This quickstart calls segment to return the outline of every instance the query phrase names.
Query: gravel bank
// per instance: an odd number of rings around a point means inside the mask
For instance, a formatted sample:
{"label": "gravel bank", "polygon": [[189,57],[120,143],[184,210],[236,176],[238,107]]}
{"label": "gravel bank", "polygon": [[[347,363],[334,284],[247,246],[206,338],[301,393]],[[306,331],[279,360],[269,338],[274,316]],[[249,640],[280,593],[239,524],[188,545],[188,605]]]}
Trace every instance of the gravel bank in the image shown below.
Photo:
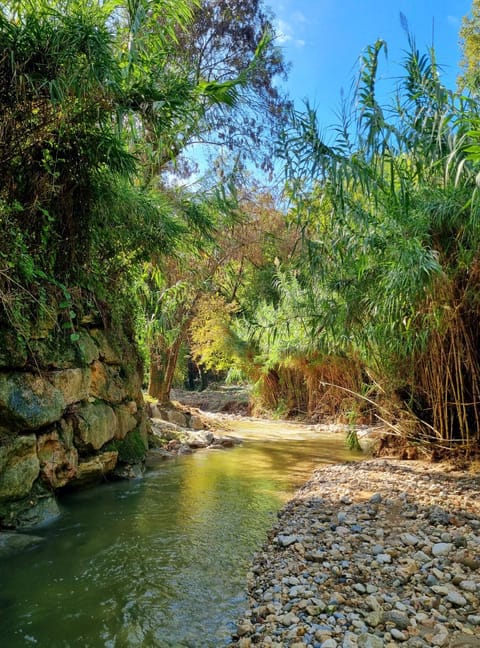
{"label": "gravel bank", "polygon": [[263,549],[256,555],[248,580],[249,610],[239,624],[232,645],[244,648],[250,646],[304,648],[392,648],[396,646],[419,648],[434,646],[480,648],[480,476],[461,473],[419,462],[387,460],[370,460],[365,462],[337,465],[320,469],[283,510]]}

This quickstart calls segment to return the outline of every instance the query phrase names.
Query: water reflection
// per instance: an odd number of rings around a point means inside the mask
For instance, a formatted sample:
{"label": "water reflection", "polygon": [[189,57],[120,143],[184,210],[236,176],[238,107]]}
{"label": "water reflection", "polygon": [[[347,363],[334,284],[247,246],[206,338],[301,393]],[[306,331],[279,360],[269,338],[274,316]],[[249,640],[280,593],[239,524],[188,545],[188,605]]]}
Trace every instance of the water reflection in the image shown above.
{"label": "water reflection", "polygon": [[67,497],[63,501],[63,517],[50,527],[39,532],[46,538],[42,545],[0,563],[2,590],[0,617],[2,644],[11,648],[29,646],[130,648],[135,646],[208,648],[224,645],[229,635],[229,626],[239,615],[243,604],[245,575],[253,552],[262,542],[282,501],[307,477],[317,463],[343,460],[349,457],[342,436],[320,434],[295,426],[238,423],[236,432],[245,437],[243,446],[225,451],[203,451],[162,464],[142,481],[114,483]]}

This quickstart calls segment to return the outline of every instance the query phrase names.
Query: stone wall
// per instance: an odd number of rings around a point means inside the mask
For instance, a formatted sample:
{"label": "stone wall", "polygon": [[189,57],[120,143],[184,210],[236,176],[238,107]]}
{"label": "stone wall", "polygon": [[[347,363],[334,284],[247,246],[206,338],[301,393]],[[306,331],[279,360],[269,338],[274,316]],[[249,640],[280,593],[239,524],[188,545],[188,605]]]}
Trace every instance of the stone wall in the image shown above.
{"label": "stone wall", "polygon": [[58,513],[55,494],[65,489],[71,489],[112,476],[128,476],[132,471],[131,467],[143,459],[147,446],[147,420],[141,388],[142,370],[135,349],[122,333],[99,328],[79,328],[79,340],[72,343],[69,336],[51,331],[44,337],[33,339],[22,347],[13,340],[0,339],[0,527],[24,527],[39,523]]}

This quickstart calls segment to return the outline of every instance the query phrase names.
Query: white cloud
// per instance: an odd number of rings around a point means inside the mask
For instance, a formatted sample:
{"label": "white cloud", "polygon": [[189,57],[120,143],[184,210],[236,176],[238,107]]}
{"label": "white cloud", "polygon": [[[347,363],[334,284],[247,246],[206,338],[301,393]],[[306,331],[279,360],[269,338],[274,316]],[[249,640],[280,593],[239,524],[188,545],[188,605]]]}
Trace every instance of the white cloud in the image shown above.
{"label": "white cloud", "polygon": [[293,30],[290,24],[285,21],[281,19],[277,19],[274,24],[277,43],[281,44],[289,42],[293,40]]}
{"label": "white cloud", "polygon": [[302,13],[298,11],[292,14],[292,18],[295,22],[300,23],[305,23],[307,22],[306,18],[303,13]]}

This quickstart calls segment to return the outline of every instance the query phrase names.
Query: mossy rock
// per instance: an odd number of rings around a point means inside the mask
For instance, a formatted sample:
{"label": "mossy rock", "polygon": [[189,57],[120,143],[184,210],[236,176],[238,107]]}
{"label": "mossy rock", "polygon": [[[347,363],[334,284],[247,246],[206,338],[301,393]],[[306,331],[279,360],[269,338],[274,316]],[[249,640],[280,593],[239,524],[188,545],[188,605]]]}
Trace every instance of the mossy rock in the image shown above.
{"label": "mossy rock", "polygon": [[137,428],[128,434],[123,440],[114,440],[110,442],[105,446],[105,450],[114,450],[118,452],[118,460],[123,463],[134,464],[140,463],[144,461],[146,456],[147,448],[142,437],[141,433]]}
{"label": "mossy rock", "polygon": [[59,420],[66,406],[65,400],[61,391],[57,389],[45,378],[38,374],[23,372],[0,374],[0,425],[5,431],[12,433],[18,430],[34,430]]}
{"label": "mossy rock", "polygon": [[28,357],[27,346],[25,340],[14,332],[7,330],[0,330],[0,368],[5,368],[18,369],[22,368],[26,365]]}

